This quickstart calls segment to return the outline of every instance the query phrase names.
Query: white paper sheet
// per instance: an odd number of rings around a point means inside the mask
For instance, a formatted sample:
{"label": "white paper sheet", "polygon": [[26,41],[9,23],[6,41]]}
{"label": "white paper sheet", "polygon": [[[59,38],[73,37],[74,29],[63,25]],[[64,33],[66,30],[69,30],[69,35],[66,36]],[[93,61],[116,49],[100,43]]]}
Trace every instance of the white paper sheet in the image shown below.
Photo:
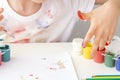
{"label": "white paper sheet", "polygon": [[10,62],[5,63],[1,66],[0,67],[0,80],[78,80],[77,75],[76,77],[76,73],[74,69],[70,55],[66,53],[65,54],[61,53],[63,54],[49,55],[43,55],[45,56],[37,55],[22,56],[20,57],[16,56],[13,58],[12,58]]}

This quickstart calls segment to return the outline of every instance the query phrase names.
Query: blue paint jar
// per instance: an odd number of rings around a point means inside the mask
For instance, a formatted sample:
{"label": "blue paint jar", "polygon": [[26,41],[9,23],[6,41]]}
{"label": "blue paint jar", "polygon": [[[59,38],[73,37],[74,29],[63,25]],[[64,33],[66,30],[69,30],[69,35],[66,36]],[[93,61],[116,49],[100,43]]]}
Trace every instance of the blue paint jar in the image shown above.
{"label": "blue paint jar", "polygon": [[3,62],[7,62],[10,61],[10,50],[9,45],[4,45],[6,46],[0,47],[2,54],[3,52],[2,56],[2,60]]}
{"label": "blue paint jar", "polygon": [[118,57],[116,61],[116,70],[119,71],[120,71],[120,57]]}

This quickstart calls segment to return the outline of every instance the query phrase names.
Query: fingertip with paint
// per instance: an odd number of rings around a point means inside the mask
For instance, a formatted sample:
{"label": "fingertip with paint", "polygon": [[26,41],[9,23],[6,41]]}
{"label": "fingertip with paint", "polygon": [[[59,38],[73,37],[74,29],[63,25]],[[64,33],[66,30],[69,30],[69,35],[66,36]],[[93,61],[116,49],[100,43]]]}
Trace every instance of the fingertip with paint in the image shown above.
{"label": "fingertip with paint", "polygon": [[80,10],[78,10],[77,15],[78,13],[78,17],[82,20],[85,20]]}
{"label": "fingertip with paint", "polygon": [[112,42],[111,41],[107,41],[109,42],[106,42],[105,46],[110,46],[108,45]]}

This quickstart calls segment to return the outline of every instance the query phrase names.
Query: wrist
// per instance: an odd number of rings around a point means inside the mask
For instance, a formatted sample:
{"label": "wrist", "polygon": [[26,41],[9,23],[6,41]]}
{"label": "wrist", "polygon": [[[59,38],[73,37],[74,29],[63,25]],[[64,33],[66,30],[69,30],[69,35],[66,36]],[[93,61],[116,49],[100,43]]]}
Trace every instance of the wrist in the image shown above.
{"label": "wrist", "polygon": [[109,0],[95,0],[95,4],[103,4],[107,1]]}
{"label": "wrist", "polygon": [[115,13],[115,14],[120,16],[120,4],[119,6],[120,3],[117,3],[117,1],[120,2],[120,0],[119,1],[117,0],[111,0],[107,1],[104,5],[105,6],[111,10],[111,12]]}

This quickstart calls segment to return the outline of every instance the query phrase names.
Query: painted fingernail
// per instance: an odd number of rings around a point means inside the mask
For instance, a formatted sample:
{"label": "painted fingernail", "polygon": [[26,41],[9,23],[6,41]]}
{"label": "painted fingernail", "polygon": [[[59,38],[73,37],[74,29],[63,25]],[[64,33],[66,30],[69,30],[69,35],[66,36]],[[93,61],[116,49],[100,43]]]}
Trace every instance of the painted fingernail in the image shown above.
{"label": "painted fingernail", "polygon": [[101,49],[98,47],[97,51],[105,51],[105,48]]}
{"label": "painted fingernail", "polygon": [[97,51],[99,51],[99,47],[98,46]]}
{"label": "painted fingernail", "polygon": [[107,41],[105,45],[108,46],[111,42],[112,41],[108,41],[108,43]]}
{"label": "painted fingernail", "polygon": [[83,41],[82,43],[82,47],[85,48],[86,47]]}
{"label": "painted fingernail", "polygon": [[84,20],[84,16],[83,18],[81,11],[78,11],[77,13],[79,18],[82,20]]}

